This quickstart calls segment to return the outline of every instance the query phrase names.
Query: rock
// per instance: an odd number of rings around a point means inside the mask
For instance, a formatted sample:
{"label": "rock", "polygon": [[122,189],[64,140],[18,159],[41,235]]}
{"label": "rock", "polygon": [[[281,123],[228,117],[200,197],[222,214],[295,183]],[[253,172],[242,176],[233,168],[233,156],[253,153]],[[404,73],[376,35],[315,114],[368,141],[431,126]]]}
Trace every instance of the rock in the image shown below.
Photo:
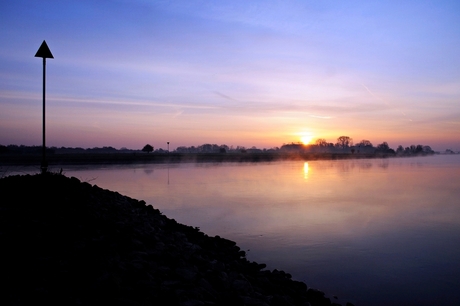
{"label": "rock", "polygon": [[332,305],[323,292],[309,288],[303,283],[292,280],[290,274],[277,270],[271,271],[265,270],[266,265],[247,261],[245,254],[234,242],[218,236],[210,237],[195,228],[177,223],[146,203],[82,182],[77,179],[48,173],[44,175],[13,176],[0,179],[0,190],[3,199],[0,203],[0,244],[2,248],[0,264],[0,273],[0,305],[58,304],[63,305],[152,305],[165,300],[171,305]]}

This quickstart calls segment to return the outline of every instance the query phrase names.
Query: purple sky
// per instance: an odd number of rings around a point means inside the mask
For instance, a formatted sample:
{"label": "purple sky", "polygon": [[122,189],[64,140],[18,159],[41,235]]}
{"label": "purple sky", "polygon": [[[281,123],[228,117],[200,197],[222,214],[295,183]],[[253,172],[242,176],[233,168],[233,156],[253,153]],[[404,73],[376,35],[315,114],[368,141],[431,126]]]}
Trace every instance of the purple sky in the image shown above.
{"label": "purple sky", "polygon": [[18,0],[0,2],[0,144],[41,145],[42,60],[33,56],[45,39],[55,58],[47,61],[47,145],[77,147],[113,146],[137,149],[148,143],[157,148],[166,148],[166,141],[171,142],[171,148],[210,143],[268,148],[307,138],[323,138],[332,143],[341,135],[351,136],[356,143],[366,138],[376,145],[386,140],[392,148],[414,144],[431,145],[435,150],[460,149],[460,1],[152,1],[143,0],[117,1],[29,1]]}

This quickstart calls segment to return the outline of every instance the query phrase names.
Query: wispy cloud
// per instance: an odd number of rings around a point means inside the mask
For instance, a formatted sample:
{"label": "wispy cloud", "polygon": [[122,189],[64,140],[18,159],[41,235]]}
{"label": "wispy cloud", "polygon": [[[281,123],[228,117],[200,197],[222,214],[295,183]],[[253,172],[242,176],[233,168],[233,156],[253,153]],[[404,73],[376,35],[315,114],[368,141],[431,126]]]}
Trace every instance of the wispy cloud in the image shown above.
{"label": "wispy cloud", "polygon": [[335,117],[329,116],[324,116],[312,115],[308,115],[311,117],[321,119],[331,119]]}
{"label": "wispy cloud", "polygon": [[[102,98],[98,99],[94,98],[86,98],[70,97],[55,95],[50,95],[46,97],[46,101],[61,102],[71,103],[76,105],[81,104],[90,104],[113,105],[136,106],[144,106],[153,107],[158,106],[165,107],[189,109],[218,109],[218,106],[199,104],[192,104],[168,102],[162,102],[149,100],[129,99],[106,99]],[[14,92],[8,91],[10,92],[0,92],[0,99],[13,100],[41,100],[41,94],[32,93]]]}

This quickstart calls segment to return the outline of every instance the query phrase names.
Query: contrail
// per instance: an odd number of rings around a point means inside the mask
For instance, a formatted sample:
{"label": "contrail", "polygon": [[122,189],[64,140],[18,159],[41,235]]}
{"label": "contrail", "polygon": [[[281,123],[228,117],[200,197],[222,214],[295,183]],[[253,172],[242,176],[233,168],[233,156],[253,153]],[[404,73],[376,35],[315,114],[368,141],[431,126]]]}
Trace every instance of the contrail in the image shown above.
{"label": "contrail", "polygon": [[217,96],[218,95],[223,98],[234,101],[239,101],[227,95],[221,93],[217,91],[213,91],[213,94],[214,92]]}
{"label": "contrail", "polygon": [[390,106],[388,102],[380,97],[376,96],[368,87],[363,84],[361,84],[368,92],[369,93],[375,98],[381,101],[387,105],[388,106]]}
{"label": "contrail", "polygon": [[[369,93],[375,98],[381,101],[387,105],[389,108],[390,106],[390,104],[385,100],[380,97],[376,96],[367,86],[362,83],[361,84],[367,91]],[[412,120],[411,118],[407,118],[406,114],[402,111],[400,111],[402,115],[408,119],[408,120],[412,122]]]}

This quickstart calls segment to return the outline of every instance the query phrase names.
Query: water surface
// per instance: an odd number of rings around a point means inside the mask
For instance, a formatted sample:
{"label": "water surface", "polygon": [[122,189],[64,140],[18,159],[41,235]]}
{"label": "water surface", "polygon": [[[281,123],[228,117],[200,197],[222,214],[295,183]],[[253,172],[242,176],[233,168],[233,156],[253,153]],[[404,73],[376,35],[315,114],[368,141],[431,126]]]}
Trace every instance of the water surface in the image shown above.
{"label": "water surface", "polygon": [[270,269],[282,269],[292,274],[294,278],[337,297],[340,304],[349,301],[359,305],[460,305],[460,155],[437,155],[428,157],[323,161],[297,161],[265,163],[240,163],[154,164],[98,167],[93,169],[82,167],[64,167],[65,174],[137,199],[142,199],[178,222],[197,227],[210,236],[219,235],[237,242],[247,253],[248,259],[267,264]]}

